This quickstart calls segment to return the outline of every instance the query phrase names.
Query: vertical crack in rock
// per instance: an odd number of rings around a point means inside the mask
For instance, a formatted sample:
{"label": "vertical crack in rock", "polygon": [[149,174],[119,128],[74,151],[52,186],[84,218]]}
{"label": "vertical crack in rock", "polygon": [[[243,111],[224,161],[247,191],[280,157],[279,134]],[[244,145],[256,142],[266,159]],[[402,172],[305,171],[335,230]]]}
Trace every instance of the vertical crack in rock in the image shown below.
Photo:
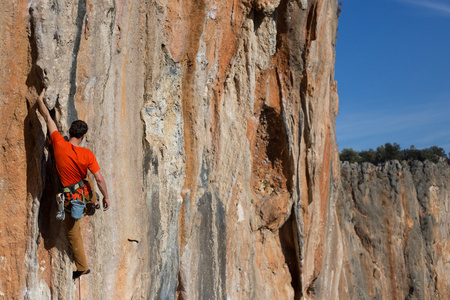
{"label": "vertical crack in rock", "polygon": [[77,88],[77,72],[78,54],[80,49],[80,45],[82,33],[82,30],[87,9],[86,4],[86,0],[78,0],[78,6],[76,22],[76,32],[74,44],[72,52],[72,63],[70,69],[69,82],[70,86],[68,98],[67,119],[67,123],[70,124],[74,121],[78,119],[77,111],[75,107],[75,101],[74,99]]}
{"label": "vertical crack in rock", "polygon": [[[298,174],[305,177],[304,184],[300,184],[303,180],[299,177],[298,181],[300,190],[299,193],[299,199],[300,203],[297,210],[298,214],[297,218],[303,221],[303,214],[307,214],[309,205],[313,200],[313,189],[314,183],[312,179],[312,167],[308,158],[308,154],[311,150],[311,128],[312,122],[308,102],[308,86],[309,76],[308,72],[309,62],[309,54],[311,43],[315,34],[315,24],[317,21],[315,17],[316,4],[314,3],[309,10],[306,23],[306,31],[304,45],[301,55],[302,72],[300,86],[300,103],[299,130],[300,137],[299,140]],[[305,238],[308,230],[302,222],[299,232],[301,235],[299,240],[300,264],[302,296],[305,291],[309,297],[311,293],[311,285],[315,282],[304,282],[309,279],[304,277],[304,261],[307,255],[302,253],[306,250],[307,244]],[[302,203],[301,198],[306,189],[307,203]],[[302,140],[304,143],[304,149],[302,149]],[[301,152],[304,153],[302,158]]]}
{"label": "vertical crack in rock", "polygon": [[[312,141],[311,131],[312,119],[313,118],[308,98],[313,94],[311,83],[312,79],[309,71],[308,70],[309,66],[311,42],[316,39],[317,15],[317,5],[315,2],[310,8],[307,19],[307,27],[306,40],[302,54],[304,69],[302,76],[300,89],[302,114],[303,118],[302,130],[301,133],[305,142],[306,152],[309,153],[312,147],[311,143]],[[308,159],[307,160],[308,155],[305,158],[305,173],[307,185],[309,187],[314,185],[311,172],[312,168]],[[313,201],[313,189],[309,188],[308,189],[308,205]]]}
{"label": "vertical crack in rock", "polygon": [[284,257],[289,269],[290,274],[292,279],[291,284],[294,290],[294,300],[300,300],[302,296],[301,280],[300,257],[299,252],[298,229],[297,231],[298,225],[295,216],[294,208],[292,208],[290,216],[283,226],[279,229],[280,241]]}
{"label": "vertical crack in rock", "polygon": [[[302,193],[301,188],[302,186],[300,177],[304,174],[299,171],[302,162],[301,157],[301,153],[302,152],[298,151],[297,162],[296,183],[297,191],[296,189],[297,197],[297,201],[295,201],[293,207],[295,219],[297,226],[297,236],[293,239],[297,239],[299,266],[299,278],[300,297],[304,296],[303,295],[303,269],[305,240],[305,226],[304,222],[302,204],[301,205]],[[300,110],[299,119],[299,127],[301,127],[302,121],[302,114]],[[299,138],[299,147],[301,142],[301,138]],[[301,128],[299,128],[299,133],[302,133]]]}
{"label": "vertical crack in rock", "polygon": [[[26,142],[27,168],[27,190],[33,199],[39,198],[39,201],[33,201],[33,207],[28,217],[31,222],[28,228],[33,228],[37,227],[35,244],[31,242],[31,247],[28,253],[28,261],[36,263],[40,259],[50,262],[52,258],[50,253],[38,252],[41,243],[43,243],[43,247],[47,252],[56,247],[61,254],[67,251],[65,240],[59,238],[61,227],[61,223],[54,218],[56,209],[54,199],[59,187],[59,183],[53,159],[53,154],[52,147],[42,131],[41,125],[37,119],[35,113],[29,107],[29,114],[25,123],[24,134]],[[31,69],[28,75],[26,83],[29,89],[35,88],[38,92],[44,87],[46,78],[45,70],[42,70],[36,63],[39,55],[36,41],[35,22],[32,12],[33,8],[30,8],[29,36],[31,63]],[[37,272],[29,272],[27,278],[30,287],[41,285],[42,288],[43,283],[38,283]],[[38,161],[37,153],[44,153],[40,158],[40,167],[36,169],[35,165]],[[41,188],[36,187],[36,178],[40,178],[43,190],[39,191]],[[51,282],[49,276],[45,280],[47,286],[51,286]],[[54,289],[61,294],[64,294],[59,286]],[[49,264],[40,266],[43,268],[49,267]],[[31,291],[27,296],[34,297]],[[51,114],[54,119],[54,110],[52,110]],[[59,275],[55,273],[55,278]]]}
{"label": "vertical crack in rock", "polygon": [[[40,123],[35,112],[35,106],[31,106],[27,98],[27,104],[28,114],[24,121],[23,135],[25,140],[26,170],[26,180],[27,200],[31,202],[31,207],[27,210],[26,219],[26,226],[25,230],[29,236],[30,240],[27,245],[25,261],[27,268],[26,279],[27,287],[22,296],[26,299],[34,299],[40,294],[49,296],[48,286],[52,283],[48,280],[39,282],[39,278],[38,274],[39,268],[39,257],[38,250],[43,236],[46,249],[50,249],[54,240],[51,236],[50,213],[51,204],[45,196],[52,187],[51,176],[52,172],[47,172],[52,169],[52,162],[48,160],[48,150],[49,144],[47,143]],[[26,80],[30,98],[36,97],[31,91],[39,91],[43,88],[44,72],[36,63],[39,54],[36,40],[35,21],[32,15],[33,8],[29,9],[30,17],[28,28],[28,38],[31,63],[31,67]],[[43,194],[41,185],[45,185]],[[53,188],[58,185],[53,184]],[[14,271],[18,272],[19,268]]]}

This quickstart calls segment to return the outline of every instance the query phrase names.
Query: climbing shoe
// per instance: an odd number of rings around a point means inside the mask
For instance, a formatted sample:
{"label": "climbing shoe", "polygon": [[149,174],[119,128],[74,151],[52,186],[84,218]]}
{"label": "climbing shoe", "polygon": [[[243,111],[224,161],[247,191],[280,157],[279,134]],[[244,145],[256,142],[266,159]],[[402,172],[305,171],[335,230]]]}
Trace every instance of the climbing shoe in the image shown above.
{"label": "climbing shoe", "polygon": [[87,270],[83,272],[84,271],[74,271],[73,274],[73,280],[74,280],[78,278],[82,275],[86,275],[90,273],[90,269]]}

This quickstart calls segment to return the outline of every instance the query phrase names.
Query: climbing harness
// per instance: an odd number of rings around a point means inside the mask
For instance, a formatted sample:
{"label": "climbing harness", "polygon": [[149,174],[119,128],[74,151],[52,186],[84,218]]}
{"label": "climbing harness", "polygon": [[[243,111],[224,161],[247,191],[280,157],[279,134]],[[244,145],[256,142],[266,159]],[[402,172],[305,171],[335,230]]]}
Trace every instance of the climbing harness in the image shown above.
{"label": "climbing harness", "polygon": [[82,180],[74,184],[63,188],[62,189],[62,193],[65,200],[71,202],[65,206],[65,211],[71,214],[72,218],[76,219],[80,219],[83,217],[83,213],[86,207],[86,196],[91,195],[92,191],[87,185],[90,183],[84,180]]}
{"label": "climbing harness", "polygon": [[[73,197],[77,198],[83,196],[81,189],[84,191],[84,189],[86,186],[84,178],[83,180],[69,186],[65,187],[62,188],[62,193],[67,194],[71,194],[71,198]],[[71,200],[70,198],[69,200]],[[78,195],[80,196],[77,196]]]}

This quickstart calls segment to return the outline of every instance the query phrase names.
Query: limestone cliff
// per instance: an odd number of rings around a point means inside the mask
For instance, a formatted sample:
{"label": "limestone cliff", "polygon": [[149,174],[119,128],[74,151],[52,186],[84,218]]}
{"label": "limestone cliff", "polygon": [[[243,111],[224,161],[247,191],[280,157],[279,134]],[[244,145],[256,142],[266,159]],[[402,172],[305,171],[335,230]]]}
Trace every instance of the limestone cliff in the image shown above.
{"label": "limestone cliff", "polygon": [[[123,0],[2,0],[0,48],[0,198],[0,297],[7,299],[78,299],[78,292],[85,299],[333,299],[340,292],[343,257],[345,253],[335,207],[340,184],[340,167],[335,137],[335,119],[339,107],[334,78],[334,51],[337,21],[337,0],[229,0],[225,1]],[[45,123],[36,111],[35,99],[43,87],[48,87],[45,100],[61,132],[66,135],[70,123],[79,117],[91,127],[84,145],[96,154],[112,196],[111,209],[83,219],[83,233],[92,273],[81,280],[81,292],[71,281],[72,265],[63,226],[55,218],[58,183]]]}
{"label": "limestone cliff", "polygon": [[337,209],[341,226],[344,249],[344,263],[341,287],[341,295],[348,295],[347,299],[448,299],[450,294],[450,246],[449,242],[450,232],[449,198],[450,190],[450,167],[446,161],[435,164],[428,161],[424,163],[417,161],[411,163],[392,161],[383,165],[375,166],[369,163],[357,164],[343,163],[342,172],[343,194],[337,202]]}

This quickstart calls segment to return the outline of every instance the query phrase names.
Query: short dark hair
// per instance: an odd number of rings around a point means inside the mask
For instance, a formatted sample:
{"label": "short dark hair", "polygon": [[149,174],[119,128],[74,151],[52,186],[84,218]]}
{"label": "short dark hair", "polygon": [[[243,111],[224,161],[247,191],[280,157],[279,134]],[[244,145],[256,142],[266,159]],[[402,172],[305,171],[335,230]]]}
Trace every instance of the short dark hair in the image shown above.
{"label": "short dark hair", "polygon": [[87,133],[88,129],[88,125],[83,121],[81,120],[77,120],[72,123],[70,128],[69,131],[70,137],[80,138]]}

